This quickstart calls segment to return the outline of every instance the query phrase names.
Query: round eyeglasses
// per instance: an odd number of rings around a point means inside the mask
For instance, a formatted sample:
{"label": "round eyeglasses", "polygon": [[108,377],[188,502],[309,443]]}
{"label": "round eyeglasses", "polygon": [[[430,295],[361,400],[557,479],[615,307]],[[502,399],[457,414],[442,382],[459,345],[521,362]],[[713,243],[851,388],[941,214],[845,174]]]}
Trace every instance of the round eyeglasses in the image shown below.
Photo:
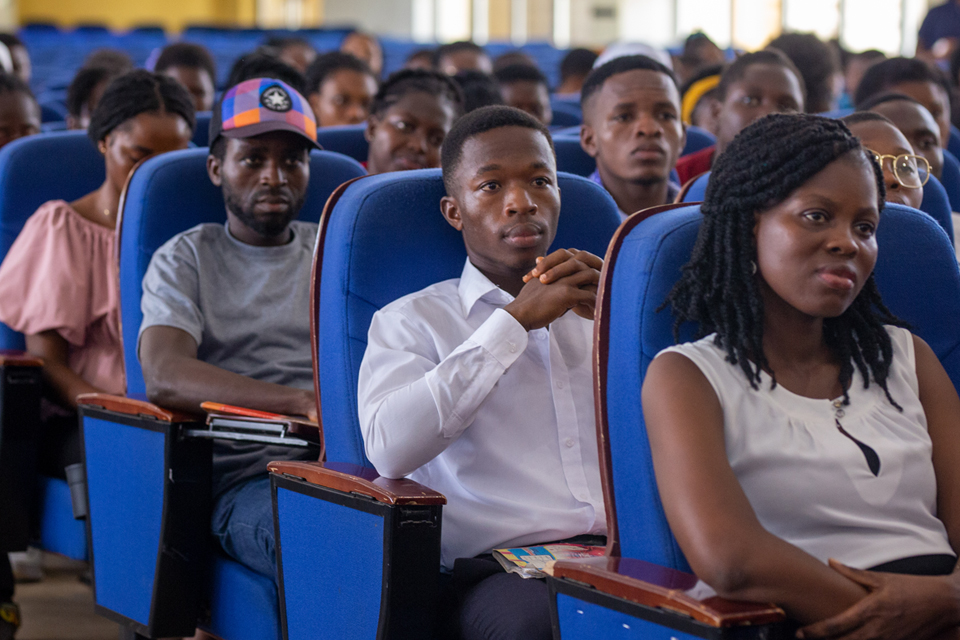
{"label": "round eyeglasses", "polygon": [[929,162],[924,157],[910,154],[903,154],[896,156],[885,154],[881,154],[869,149],[865,149],[883,169],[885,162],[890,159],[894,176],[898,183],[905,188],[919,188],[926,184],[929,179],[931,170]]}

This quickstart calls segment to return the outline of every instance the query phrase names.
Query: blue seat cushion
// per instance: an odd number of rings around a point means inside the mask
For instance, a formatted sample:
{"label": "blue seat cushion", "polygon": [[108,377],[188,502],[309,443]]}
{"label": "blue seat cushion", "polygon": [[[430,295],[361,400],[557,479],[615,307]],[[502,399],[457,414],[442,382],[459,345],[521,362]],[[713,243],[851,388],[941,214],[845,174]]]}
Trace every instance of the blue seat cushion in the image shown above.
{"label": "blue seat cushion", "polygon": [[40,507],[40,542],[43,549],[77,560],[85,561],[88,559],[86,530],[84,520],[74,520],[69,486],[63,479],[38,476],[38,499]]}
{"label": "blue seat cushion", "polygon": [[275,582],[218,553],[213,557],[210,575],[210,600],[211,618],[207,624],[200,625],[203,629],[224,640],[281,640],[278,592]]}

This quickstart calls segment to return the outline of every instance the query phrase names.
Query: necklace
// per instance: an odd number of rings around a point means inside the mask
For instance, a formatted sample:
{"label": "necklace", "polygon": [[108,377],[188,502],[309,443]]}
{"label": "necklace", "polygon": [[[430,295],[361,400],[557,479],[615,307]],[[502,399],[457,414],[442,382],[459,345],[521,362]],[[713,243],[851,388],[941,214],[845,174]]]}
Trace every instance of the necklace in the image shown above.
{"label": "necklace", "polygon": [[832,402],[834,408],[835,418],[835,424],[839,432],[856,444],[860,449],[866,460],[868,467],[875,477],[879,474],[881,463],[878,455],[874,449],[868,445],[860,441],[844,429],[839,419],[844,417],[845,413],[842,407],[843,403],[839,398]]}

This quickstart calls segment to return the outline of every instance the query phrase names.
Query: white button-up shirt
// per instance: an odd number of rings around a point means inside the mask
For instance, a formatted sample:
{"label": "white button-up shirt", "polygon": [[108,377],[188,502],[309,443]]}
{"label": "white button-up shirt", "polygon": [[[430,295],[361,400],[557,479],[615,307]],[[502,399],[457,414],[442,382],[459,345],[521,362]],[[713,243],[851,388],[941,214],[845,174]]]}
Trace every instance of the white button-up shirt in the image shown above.
{"label": "white button-up shirt", "polygon": [[588,533],[607,533],[599,469],[591,370],[593,323],[570,312],[554,321],[548,328],[527,332],[503,307],[515,299],[492,283],[467,260],[461,278],[444,281],[393,302],[374,315],[359,376],[359,416],[367,456],[382,476],[396,478],[407,476],[446,495],[448,502],[443,511],[442,564],[450,570],[456,558],[475,556],[495,548],[547,542]]}

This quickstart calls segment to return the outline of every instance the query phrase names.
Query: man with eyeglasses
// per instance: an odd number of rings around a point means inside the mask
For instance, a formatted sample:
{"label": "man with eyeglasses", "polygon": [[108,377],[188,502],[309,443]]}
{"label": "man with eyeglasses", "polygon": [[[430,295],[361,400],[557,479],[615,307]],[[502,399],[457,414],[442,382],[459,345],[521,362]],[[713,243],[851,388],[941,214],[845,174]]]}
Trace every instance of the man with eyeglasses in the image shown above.
{"label": "man with eyeglasses", "polygon": [[882,169],[886,188],[886,201],[906,205],[918,210],[923,198],[923,186],[929,178],[930,166],[927,160],[921,156],[916,155],[906,138],[889,119],[877,113],[871,112],[857,112],[842,119],[852,133],[859,138],[866,149],[871,152],[880,164]]}

